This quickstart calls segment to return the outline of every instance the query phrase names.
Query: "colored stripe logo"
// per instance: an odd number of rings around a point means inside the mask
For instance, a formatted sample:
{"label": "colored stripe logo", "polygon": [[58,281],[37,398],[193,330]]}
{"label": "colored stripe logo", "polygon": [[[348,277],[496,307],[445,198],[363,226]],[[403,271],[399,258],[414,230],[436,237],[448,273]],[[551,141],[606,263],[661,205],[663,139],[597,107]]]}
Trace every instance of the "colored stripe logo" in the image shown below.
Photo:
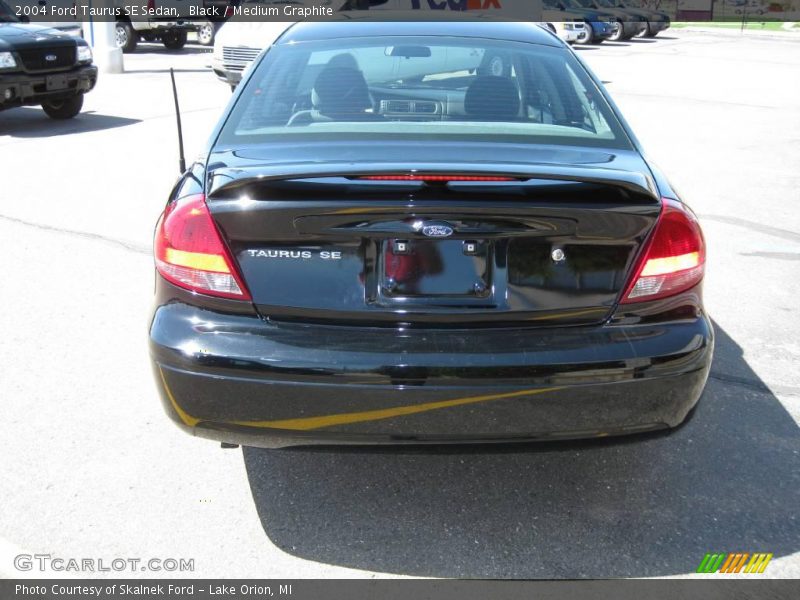
{"label": "colored stripe logo", "polygon": [[706,553],[696,571],[698,573],[713,573],[717,572],[726,574],[741,573],[763,573],[773,556],[773,553]]}

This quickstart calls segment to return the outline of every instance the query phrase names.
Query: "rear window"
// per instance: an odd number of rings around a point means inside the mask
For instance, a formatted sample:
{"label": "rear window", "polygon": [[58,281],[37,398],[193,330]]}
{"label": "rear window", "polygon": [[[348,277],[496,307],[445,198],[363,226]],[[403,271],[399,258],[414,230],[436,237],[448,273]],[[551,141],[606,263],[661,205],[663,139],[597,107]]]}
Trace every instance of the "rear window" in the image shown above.
{"label": "rear window", "polygon": [[407,138],[450,140],[531,142],[627,148],[631,146],[608,104],[577,60],[565,49],[532,44],[504,42],[476,38],[387,36],[378,38],[357,38],[283,44],[272,48],[260,62],[222,128],[218,145],[239,145],[313,138],[321,140]]}

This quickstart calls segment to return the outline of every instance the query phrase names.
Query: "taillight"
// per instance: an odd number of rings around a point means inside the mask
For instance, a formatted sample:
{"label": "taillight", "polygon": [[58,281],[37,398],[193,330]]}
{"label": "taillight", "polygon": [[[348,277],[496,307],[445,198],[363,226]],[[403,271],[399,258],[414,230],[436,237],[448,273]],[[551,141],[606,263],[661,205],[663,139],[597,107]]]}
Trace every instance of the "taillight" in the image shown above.
{"label": "taillight", "polygon": [[177,286],[205,294],[250,301],[250,296],[210,215],[203,195],[193,195],[179,200],[169,205],[159,220],[154,241],[154,252],[157,271],[166,279]]}
{"label": "taillight", "polygon": [[622,298],[623,303],[649,301],[673,295],[693,287],[702,280],[704,274],[705,256],[705,244],[701,229],[695,215],[681,204],[673,200],[663,199],[661,212],[654,229],[644,249]]}
{"label": "taillight", "polygon": [[148,0],[147,3],[147,8],[148,12],[154,12],[155,10],[155,0]]}

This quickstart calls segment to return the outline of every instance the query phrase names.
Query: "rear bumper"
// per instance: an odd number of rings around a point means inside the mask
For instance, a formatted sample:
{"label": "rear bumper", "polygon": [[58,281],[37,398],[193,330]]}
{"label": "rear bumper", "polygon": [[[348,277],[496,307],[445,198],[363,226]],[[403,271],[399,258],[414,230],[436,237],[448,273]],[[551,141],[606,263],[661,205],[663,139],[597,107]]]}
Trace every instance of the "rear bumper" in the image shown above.
{"label": "rear bumper", "polygon": [[[37,104],[49,100],[54,100],[72,96],[92,90],[96,84],[98,71],[94,65],[84,65],[71,71],[43,74],[12,73],[0,74],[0,110],[16,106]],[[65,75],[67,87],[63,89],[47,91],[47,77],[51,75]],[[7,90],[10,95],[6,100]]]}
{"label": "rear bumper", "polygon": [[702,394],[713,353],[713,330],[705,316],[666,323],[524,330],[398,330],[267,323],[255,316],[223,315],[175,302],[157,307],[150,333],[150,348],[157,386],[168,415],[191,434],[222,441],[268,447],[318,443],[397,443],[538,440],[593,437],[673,427],[681,423]]}
{"label": "rear bumper", "polygon": [[139,31],[157,31],[162,32],[168,30],[173,30],[178,29],[190,31],[195,31],[208,20],[205,19],[195,20],[181,19],[168,21],[168,20],[154,20],[132,20],[131,24],[134,30]]}

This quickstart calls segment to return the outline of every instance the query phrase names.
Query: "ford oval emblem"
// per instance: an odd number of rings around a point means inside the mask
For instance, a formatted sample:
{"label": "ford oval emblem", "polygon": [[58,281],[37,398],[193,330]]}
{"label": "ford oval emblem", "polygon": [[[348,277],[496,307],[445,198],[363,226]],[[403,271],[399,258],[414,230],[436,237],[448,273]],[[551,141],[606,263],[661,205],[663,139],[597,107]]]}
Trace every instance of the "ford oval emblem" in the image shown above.
{"label": "ford oval emblem", "polygon": [[422,227],[422,232],[425,236],[429,237],[433,237],[440,238],[448,237],[453,234],[453,228],[448,225],[440,224],[432,224],[430,225],[426,225]]}
{"label": "ford oval emblem", "polygon": [[57,60],[57,55],[53,54],[49,54],[45,56],[45,60],[49,62],[53,62],[53,61]]}

